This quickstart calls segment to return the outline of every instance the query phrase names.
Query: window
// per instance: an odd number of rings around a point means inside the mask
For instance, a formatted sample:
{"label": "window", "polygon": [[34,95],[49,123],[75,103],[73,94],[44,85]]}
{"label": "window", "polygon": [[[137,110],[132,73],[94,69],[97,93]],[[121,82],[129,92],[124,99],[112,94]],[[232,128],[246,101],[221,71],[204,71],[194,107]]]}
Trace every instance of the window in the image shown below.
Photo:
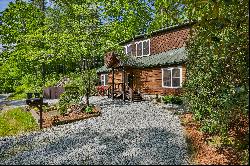
{"label": "window", "polygon": [[139,57],[144,56],[148,56],[150,53],[150,40],[148,39],[149,40],[139,41],[141,42],[136,42],[136,56]]}
{"label": "window", "polygon": [[124,46],[124,53],[128,55],[132,55],[132,44],[131,44]]}
{"label": "window", "polygon": [[101,74],[101,85],[105,86],[108,85],[108,74]]}
{"label": "window", "polygon": [[165,87],[176,88],[181,87],[182,79],[182,68],[180,67],[174,67],[170,68],[166,68],[162,69],[162,86]]}

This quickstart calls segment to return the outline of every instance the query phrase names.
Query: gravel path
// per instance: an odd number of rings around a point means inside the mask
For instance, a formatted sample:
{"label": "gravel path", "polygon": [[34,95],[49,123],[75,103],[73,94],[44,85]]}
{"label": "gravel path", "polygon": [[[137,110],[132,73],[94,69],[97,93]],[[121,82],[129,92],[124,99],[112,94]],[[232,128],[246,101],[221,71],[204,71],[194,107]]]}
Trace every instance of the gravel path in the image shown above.
{"label": "gravel path", "polygon": [[113,101],[104,97],[91,97],[91,103],[99,104],[102,109],[102,116],[59,126],[31,133],[17,137],[4,137],[0,138],[0,164],[77,164],[81,165],[90,164],[112,164],[125,165],[150,164],[179,165],[188,164],[187,151],[187,147],[180,122],[177,116],[163,108],[159,106],[154,105],[150,102],[130,103],[131,102],[124,103],[121,101]]}

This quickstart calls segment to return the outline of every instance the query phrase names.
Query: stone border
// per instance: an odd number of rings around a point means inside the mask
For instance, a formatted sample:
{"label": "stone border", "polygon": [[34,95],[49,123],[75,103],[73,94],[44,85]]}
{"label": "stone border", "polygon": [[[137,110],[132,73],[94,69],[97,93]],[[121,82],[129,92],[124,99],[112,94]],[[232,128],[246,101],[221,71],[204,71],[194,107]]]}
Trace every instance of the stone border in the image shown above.
{"label": "stone border", "polygon": [[32,109],[31,108],[30,112],[34,118],[37,124],[39,125],[40,123],[40,118],[38,114]]}
{"label": "stone border", "polygon": [[[59,119],[58,116],[59,115],[52,116],[54,117],[49,118],[49,120],[44,118],[44,115],[43,118],[43,128],[48,128],[58,125],[70,123],[81,120],[86,119],[93,117],[96,117],[101,115],[101,109],[100,107],[96,105],[95,107],[94,105],[94,109],[97,111],[90,113],[81,114],[76,118],[72,119],[72,117],[66,116],[65,117],[69,119],[57,120],[60,119],[64,116],[60,115]],[[38,113],[33,109],[28,110],[30,111],[35,120],[38,125],[40,124],[40,120],[39,111]],[[45,123],[45,119],[47,121],[52,121],[52,123]],[[47,125],[48,124],[50,125]]]}
{"label": "stone border", "polygon": [[56,122],[54,120],[52,123],[53,126],[64,124],[75,122],[80,120],[87,119],[92,117],[96,117],[101,115],[101,113],[99,112],[97,113],[91,113],[87,114],[87,116],[82,117],[75,119],[69,119]]}

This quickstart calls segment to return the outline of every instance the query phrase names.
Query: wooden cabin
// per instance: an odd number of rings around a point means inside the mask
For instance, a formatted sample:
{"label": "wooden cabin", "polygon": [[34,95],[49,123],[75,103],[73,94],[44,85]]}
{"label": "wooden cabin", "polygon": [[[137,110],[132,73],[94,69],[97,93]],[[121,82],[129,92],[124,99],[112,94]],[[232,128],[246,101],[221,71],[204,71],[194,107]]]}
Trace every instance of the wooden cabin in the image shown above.
{"label": "wooden cabin", "polygon": [[189,36],[189,32],[191,27],[191,23],[188,23],[170,27],[153,32],[149,36],[141,35],[137,36],[133,39],[122,44],[124,48],[124,53],[127,55],[126,60],[120,61],[117,65],[112,67],[105,65],[97,70],[97,73],[100,79],[100,85],[104,87],[108,92],[113,98],[120,97],[124,99],[139,100],[143,98],[145,99],[151,97],[168,95],[170,94],[177,95],[181,93],[182,89],[182,84],[186,77],[186,67],[185,62],[187,61],[185,48],[186,42]]}

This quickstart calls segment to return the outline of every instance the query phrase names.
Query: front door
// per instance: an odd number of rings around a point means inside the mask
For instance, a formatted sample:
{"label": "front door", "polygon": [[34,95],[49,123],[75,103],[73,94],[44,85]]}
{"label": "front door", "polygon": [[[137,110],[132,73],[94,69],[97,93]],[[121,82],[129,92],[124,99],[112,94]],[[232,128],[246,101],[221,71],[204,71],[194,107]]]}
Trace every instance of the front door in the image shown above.
{"label": "front door", "polygon": [[128,73],[127,76],[127,84],[132,90],[133,88],[133,74],[132,73]]}

